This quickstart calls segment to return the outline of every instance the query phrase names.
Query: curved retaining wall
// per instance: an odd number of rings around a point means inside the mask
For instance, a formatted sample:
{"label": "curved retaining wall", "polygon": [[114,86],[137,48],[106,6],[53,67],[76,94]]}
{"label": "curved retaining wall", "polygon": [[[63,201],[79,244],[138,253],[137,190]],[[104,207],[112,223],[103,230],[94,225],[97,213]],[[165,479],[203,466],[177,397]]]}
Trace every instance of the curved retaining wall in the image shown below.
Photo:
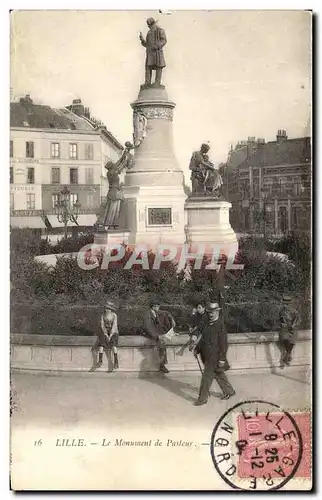
{"label": "curved retaining wall", "polygon": [[[11,369],[16,370],[25,370],[58,372],[63,371],[89,371],[93,363],[92,347],[97,337],[48,335],[11,334]],[[279,367],[280,352],[276,343],[278,336],[274,331],[264,333],[228,334],[229,343],[228,358],[232,370],[271,370]],[[119,336],[119,371],[146,372],[158,370],[158,356],[154,345],[152,341],[142,336]],[[182,348],[189,338],[188,334],[183,334],[173,339],[168,345],[168,366],[171,371],[198,371],[199,369],[195,359],[187,348],[181,356]],[[311,331],[300,331],[294,351],[292,366],[303,367],[311,366]],[[106,372],[112,368],[110,355],[104,359],[103,366],[96,371]]]}

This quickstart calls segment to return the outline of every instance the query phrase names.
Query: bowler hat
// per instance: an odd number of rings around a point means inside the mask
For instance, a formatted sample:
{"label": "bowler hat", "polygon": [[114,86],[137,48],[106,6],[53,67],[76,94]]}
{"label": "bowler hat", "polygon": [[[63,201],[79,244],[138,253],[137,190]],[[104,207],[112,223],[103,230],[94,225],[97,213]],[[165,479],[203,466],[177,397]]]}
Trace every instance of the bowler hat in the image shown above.
{"label": "bowler hat", "polygon": [[222,309],[218,306],[220,305],[216,302],[209,302],[207,305],[207,311],[211,312],[212,311],[216,311],[216,310],[220,311]]}

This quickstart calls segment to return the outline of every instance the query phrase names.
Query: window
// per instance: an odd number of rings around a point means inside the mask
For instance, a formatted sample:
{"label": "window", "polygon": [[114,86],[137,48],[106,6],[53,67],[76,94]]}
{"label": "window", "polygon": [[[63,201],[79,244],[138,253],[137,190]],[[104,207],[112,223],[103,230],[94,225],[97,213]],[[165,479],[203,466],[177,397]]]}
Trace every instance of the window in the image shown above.
{"label": "window", "polygon": [[86,168],[85,171],[85,183],[88,184],[93,184],[93,168]]}
{"label": "window", "polygon": [[14,157],[13,156],[13,142],[11,139],[10,144],[10,158]]}
{"label": "window", "polygon": [[85,159],[89,160],[93,160],[93,144],[85,144]]}
{"label": "window", "polygon": [[35,180],[34,172],[34,168],[33,167],[29,167],[27,170],[27,183],[30,184],[34,184]]}
{"label": "window", "polygon": [[69,171],[69,184],[78,184],[78,168],[70,168]]}
{"label": "window", "polygon": [[10,209],[13,210],[14,210],[14,193],[11,193],[10,196]]}
{"label": "window", "polygon": [[87,196],[87,207],[89,208],[93,208],[94,206],[94,193],[88,193]]}
{"label": "window", "polygon": [[34,156],[34,142],[26,142],[26,157],[29,158],[33,158]]}
{"label": "window", "polygon": [[78,169],[76,168],[70,168],[70,184],[78,184]]}
{"label": "window", "polygon": [[51,146],[51,157],[54,158],[59,158],[60,156],[60,144],[58,143],[52,143]]}
{"label": "window", "polygon": [[14,182],[14,176],[13,167],[10,167],[10,184],[13,184]]}
{"label": "window", "polygon": [[70,144],[69,157],[72,159],[77,159],[77,144],[73,143]]}
{"label": "window", "polygon": [[295,230],[300,228],[300,216],[301,208],[299,207],[292,207],[292,230]]}
{"label": "window", "polygon": [[74,204],[78,202],[78,194],[72,193],[70,195],[70,207],[73,208]]}
{"label": "window", "polygon": [[280,232],[284,234],[287,230],[287,214],[286,207],[280,207],[279,210],[279,224]]}
{"label": "window", "polygon": [[60,168],[58,167],[52,167],[51,172],[51,183],[54,184],[60,184]]}
{"label": "window", "polygon": [[35,194],[31,193],[27,193],[27,210],[30,210],[35,209]]}
{"label": "window", "polygon": [[55,193],[53,194],[52,195],[52,207],[53,209],[56,208],[56,207],[60,200],[60,196],[59,193]]}

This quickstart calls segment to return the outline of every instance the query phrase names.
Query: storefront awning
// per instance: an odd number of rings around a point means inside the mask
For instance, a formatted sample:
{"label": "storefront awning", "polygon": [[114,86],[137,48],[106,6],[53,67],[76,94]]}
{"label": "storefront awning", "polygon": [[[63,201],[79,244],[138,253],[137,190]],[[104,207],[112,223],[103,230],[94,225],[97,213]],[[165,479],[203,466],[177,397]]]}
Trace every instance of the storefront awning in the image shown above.
{"label": "storefront awning", "polygon": [[77,221],[79,226],[83,226],[92,227],[96,221],[97,220],[97,216],[94,214],[81,214],[80,216],[79,214]]}
{"label": "storefront awning", "polygon": [[37,216],[17,217],[14,216],[10,218],[10,224],[12,227],[25,228],[32,228],[43,229],[46,227],[44,222],[41,217]]}
{"label": "storefront awning", "polygon": [[[50,214],[48,215],[47,216],[48,220],[52,228],[57,228],[64,227],[64,224],[58,221],[58,219],[56,215]],[[67,226],[70,227],[74,227],[78,225],[73,222],[74,221],[69,221]]]}
{"label": "storefront awning", "polygon": [[[73,222],[74,221],[69,221],[67,226],[70,227],[75,227],[79,226],[86,227],[92,227],[96,221],[98,217],[94,214],[80,214],[77,218],[77,223]],[[56,228],[64,227],[64,224],[59,222],[56,215],[50,214],[51,215],[47,215],[48,220],[51,226],[51,227]]]}

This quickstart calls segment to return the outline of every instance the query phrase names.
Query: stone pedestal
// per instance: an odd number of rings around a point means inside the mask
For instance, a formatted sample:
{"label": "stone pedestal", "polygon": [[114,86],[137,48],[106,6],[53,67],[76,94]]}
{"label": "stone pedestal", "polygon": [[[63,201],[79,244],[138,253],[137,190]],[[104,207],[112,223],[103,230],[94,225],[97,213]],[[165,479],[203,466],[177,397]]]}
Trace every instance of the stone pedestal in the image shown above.
{"label": "stone pedestal", "polygon": [[186,227],[187,243],[194,247],[200,244],[206,245],[206,248],[214,247],[215,245],[220,247],[221,253],[228,255],[235,255],[238,250],[238,242],[235,233],[232,228],[229,221],[229,210],[231,207],[231,203],[206,196],[190,196],[185,203],[186,221]]}
{"label": "stone pedestal", "polygon": [[130,231],[129,244],[144,244],[151,247],[161,243],[183,244],[185,240],[184,225],[184,206],[185,198],[183,173],[176,161],[173,148],[172,126],[174,102],[170,101],[164,86],[151,86],[147,87],[142,86],[136,101],[131,104],[134,113],[143,113],[147,120],[146,137],[134,151],[134,167],[126,173],[124,187],[124,205],[125,225]]}
{"label": "stone pedestal", "polygon": [[116,245],[128,244],[129,236],[129,231],[114,229],[116,230],[111,230],[95,232],[94,237],[94,244],[103,246],[110,245]]}

